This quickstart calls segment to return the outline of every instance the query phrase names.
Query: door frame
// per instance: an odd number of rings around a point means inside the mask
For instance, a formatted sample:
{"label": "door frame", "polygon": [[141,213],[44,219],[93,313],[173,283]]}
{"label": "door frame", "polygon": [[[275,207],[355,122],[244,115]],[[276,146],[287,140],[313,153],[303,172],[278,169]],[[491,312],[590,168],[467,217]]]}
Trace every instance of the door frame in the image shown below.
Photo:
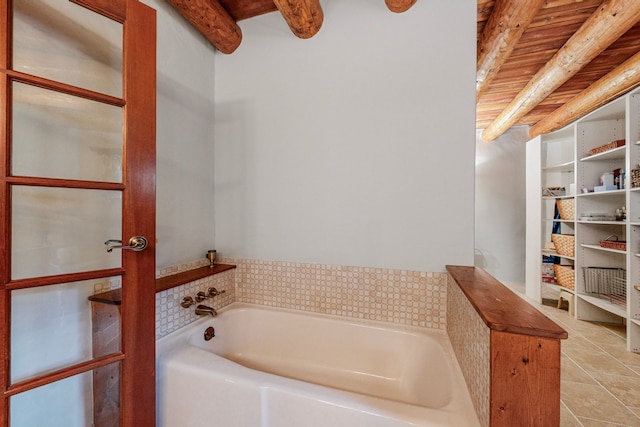
{"label": "door frame", "polygon": [[[0,352],[0,382],[2,389],[0,400],[0,427],[9,427],[9,399],[12,395],[114,362],[121,362],[120,393],[120,425],[128,427],[155,426],[155,254],[156,233],[155,197],[156,79],[156,11],[136,0],[68,0],[119,22],[123,25],[123,126],[123,184],[107,185],[108,189],[120,189],[123,193],[122,240],[127,241],[131,236],[144,235],[150,244],[142,252],[122,251],[122,268],[98,271],[93,274],[79,273],[15,281],[11,282],[11,198],[11,186],[17,184],[54,186],[74,188],[103,188],[105,183],[79,182],[11,176],[11,116],[10,87],[13,80],[26,82],[46,87],[50,81],[11,70],[12,37],[12,0],[0,1],[0,111],[6,112],[0,115],[0,238]],[[114,274],[122,275],[122,333],[121,352],[85,362],[12,386],[10,382],[10,348],[11,290],[62,283],[69,280],[82,280],[97,277],[106,277]],[[88,91],[57,83],[58,90],[91,99],[95,95]]]}

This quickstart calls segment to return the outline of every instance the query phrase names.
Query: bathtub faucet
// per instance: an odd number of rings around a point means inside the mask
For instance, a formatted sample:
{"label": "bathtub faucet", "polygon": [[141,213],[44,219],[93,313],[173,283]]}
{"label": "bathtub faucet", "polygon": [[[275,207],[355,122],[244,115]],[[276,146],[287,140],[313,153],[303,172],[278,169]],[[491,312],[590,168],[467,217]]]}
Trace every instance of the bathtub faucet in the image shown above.
{"label": "bathtub faucet", "polygon": [[213,317],[217,316],[217,311],[213,308],[201,304],[196,307],[195,312],[196,315],[204,316],[209,315]]}

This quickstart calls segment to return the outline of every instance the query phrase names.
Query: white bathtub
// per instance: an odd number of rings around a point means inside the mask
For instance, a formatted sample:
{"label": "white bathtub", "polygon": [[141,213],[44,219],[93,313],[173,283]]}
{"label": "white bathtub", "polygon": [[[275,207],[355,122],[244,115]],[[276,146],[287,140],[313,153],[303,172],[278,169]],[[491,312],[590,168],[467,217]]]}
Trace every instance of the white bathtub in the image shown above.
{"label": "white bathtub", "polygon": [[[234,303],[219,312],[216,318],[203,318],[157,341],[158,426],[167,427],[322,427],[479,426],[470,398],[445,331],[397,326],[385,323],[361,321],[246,304]],[[203,334],[208,325],[215,327],[215,338],[205,342]]]}

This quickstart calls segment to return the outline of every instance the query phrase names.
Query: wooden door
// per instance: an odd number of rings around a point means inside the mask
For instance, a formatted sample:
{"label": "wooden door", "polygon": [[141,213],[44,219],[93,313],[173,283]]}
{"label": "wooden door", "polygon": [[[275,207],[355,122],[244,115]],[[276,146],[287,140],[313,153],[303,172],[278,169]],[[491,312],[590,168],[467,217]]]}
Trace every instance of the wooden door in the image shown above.
{"label": "wooden door", "polygon": [[[0,427],[120,425],[155,426],[155,42],[156,32],[155,11],[136,0],[5,0],[0,3],[0,145],[0,207],[0,305],[1,381]],[[90,296],[118,288],[123,300],[109,327],[117,328],[118,340],[106,351],[95,353],[98,325],[92,324]],[[118,239],[128,245],[130,237],[143,236],[149,244],[141,251],[124,248],[107,251]],[[108,390],[96,388],[99,377],[115,386]]]}

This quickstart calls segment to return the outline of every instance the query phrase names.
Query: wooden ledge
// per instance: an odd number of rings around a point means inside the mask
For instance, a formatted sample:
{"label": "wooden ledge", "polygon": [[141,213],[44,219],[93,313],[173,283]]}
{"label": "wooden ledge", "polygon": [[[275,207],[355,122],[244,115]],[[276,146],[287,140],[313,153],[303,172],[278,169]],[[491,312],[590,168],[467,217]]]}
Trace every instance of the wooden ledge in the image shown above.
{"label": "wooden ledge", "polygon": [[466,266],[453,266],[447,265],[447,270],[485,323],[491,330],[540,337],[556,339],[565,339],[569,336],[566,331],[493,277],[482,269]]}
{"label": "wooden ledge", "polygon": [[[228,271],[237,267],[235,265],[225,264],[216,264],[213,268],[206,266],[190,270],[184,271],[171,275],[156,279],[155,283],[156,293],[175,287],[201,279],[210,276]],[[122,293],[120,288],[113,290],[90,296],[89,299],[91,301],[114,305],[120,305],[122,300]]]}
{"label": "wooden ledge", "polygon": [[156,293],[178,286],[195,281],[200,279],[227,271],[236,268],[236,265],[224,264],[216,264],[213,268],[208,266],[198,268],[191,270],[184,271],[171,275],[156,279]]}

